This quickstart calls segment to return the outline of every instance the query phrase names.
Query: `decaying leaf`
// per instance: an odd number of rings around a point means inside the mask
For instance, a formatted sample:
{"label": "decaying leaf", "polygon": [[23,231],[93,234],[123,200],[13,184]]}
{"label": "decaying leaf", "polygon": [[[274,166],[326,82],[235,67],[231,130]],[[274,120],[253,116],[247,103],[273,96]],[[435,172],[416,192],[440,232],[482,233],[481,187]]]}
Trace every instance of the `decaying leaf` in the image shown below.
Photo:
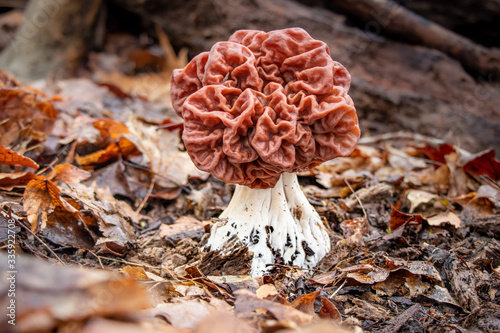
{"label": "decaying leaf", "polygon": [[416,147],[417,151],[418,151],[423,154],[428,158],[433,161],[438,162],[444,164],[446,163],[445,156],[456,151],[454,147],[449,144],[445,143],[436,146],[429,144],[424,145],[426,146],[420,147]]}

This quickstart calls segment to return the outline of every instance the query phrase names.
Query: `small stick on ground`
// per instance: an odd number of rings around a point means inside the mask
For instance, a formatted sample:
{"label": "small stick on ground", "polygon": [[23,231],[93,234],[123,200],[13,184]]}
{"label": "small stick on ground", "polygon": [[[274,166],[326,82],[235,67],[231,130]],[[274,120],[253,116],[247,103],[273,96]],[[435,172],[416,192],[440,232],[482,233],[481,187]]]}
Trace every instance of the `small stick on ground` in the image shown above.
{"label": "small stick on ground", "polygon": [[42,243],[45,248],[47,248],[50,253],[64,266],[66,266],[66,265],[48,245],[40,238],[28,228],[21,223],[17,223],[34,236],[38,241]]}

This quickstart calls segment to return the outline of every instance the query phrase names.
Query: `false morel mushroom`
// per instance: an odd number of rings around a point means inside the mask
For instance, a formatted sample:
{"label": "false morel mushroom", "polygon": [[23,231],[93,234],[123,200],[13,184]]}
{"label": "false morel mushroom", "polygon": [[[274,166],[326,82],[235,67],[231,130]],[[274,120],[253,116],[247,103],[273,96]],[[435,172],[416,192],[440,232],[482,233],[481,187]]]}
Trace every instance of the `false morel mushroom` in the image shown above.
{"label": "false morel mushroom", "polygon": [[207,245],[212,250],[221,250],[235,235],[254,255],[251,267],[252,274],[256,277],[265,273],[268,265],[281,258],[285,264],[310,268],[314,267],[330,249],[330,239],[322,221],[301,190],[295,172],[315,167],[325,161],[350,154],[354,148],[360,135],[355,107],[349,95],[350,75],[342,65],[331,58],[328,46],[323,42],[314,39],[300,27],[268,32],[249,30],[236,31],[227,42],[218,42],[207,52],[199,54],[184,69],[174,70],[171,82],[172,103],[176,111],[184,120],[183,142],[189,155],[197,167],[228,183],[237,184],[231,201],[220,217],[221,221],[213,226]]}

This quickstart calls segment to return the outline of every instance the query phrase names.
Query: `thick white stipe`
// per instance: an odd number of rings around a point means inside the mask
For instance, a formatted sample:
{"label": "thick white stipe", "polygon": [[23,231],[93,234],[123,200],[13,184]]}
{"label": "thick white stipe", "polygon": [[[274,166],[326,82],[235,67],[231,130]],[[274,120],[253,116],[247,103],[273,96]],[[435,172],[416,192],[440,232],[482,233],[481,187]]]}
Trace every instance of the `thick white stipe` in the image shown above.
{"label": "thick white stipe", "polygon": [[273,189],[252,189],[246,186],[237,185],[232,198],[228,206],[220,216],[223,221],[216,223],[213,227],[207,245],[212,250],[221,250],[235,234],[248,248],[254,255],[251,268],[251,272],[254,277],[263,275],[268,269],[267,264],[275,263],[275,256],[282,256],[285,264],[308,268],[312,268],[330,251],[330,240],[326,230],[318,214],[308,201],[301,189],[295,173],[284,173]]}

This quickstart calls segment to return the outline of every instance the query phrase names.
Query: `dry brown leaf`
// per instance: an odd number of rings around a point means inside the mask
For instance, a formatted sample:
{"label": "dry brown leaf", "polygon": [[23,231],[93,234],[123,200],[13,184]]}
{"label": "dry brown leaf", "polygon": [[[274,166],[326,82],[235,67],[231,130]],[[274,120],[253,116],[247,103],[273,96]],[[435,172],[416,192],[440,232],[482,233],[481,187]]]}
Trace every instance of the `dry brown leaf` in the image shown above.
{"label": "dry brown leaf", "polygon": [[129,140],[125,138],[119,138],[118,142],[111,142],[106,148],[92,153],[84,156],[78,156],[74,159],[83,167],[88,168],[94,168],[100,165],[118,160],[119,157],[121,156],[125,158],[131,155],[137,155],[137,150],[134,144]]}
{"label": "dry brown leaf", "polygon": [[407,214],[402,212],[397,209],[392,205],[391,206],[391,211],[389,223],[389,227],[391,231],[392,232],[393,232],[400,227],[408,223],[418,225],[423,223],[424,219],[420,214]]}
{"label": "dry brown leaf", "polygon": [[336,306],[329,300],[326,298],[322,297],[321,299],[322,303],[322,307],[320,309],[318,314],[320,318],[330,320],[337,324],[339,324],[342,322],[342,318],[340,313]]}
{"label": "dry brown leaf", "polygon": [[60,181],[67,184],[78,183],[90,177],[91,173],[85,170],[83,170],[71,164],[66,163],[64,164],[60,164],[56,165],[47,178],[51,179],[54,181]]}
{"label": "dry brown leaf", "polygon": [[417,207],[422,204],[427,204],[432,202],[432,201],[437,199],[437,196],[435,194],[425,191],[413,189],[406,191],[406,197],[409,201],[411,205],[410,210],[409,208],[409,213],[412,214]]}
{"label": "dry brown leaf", "polygon": [[30,158],[24,156],[3,146],[0,146],[0,164],[15,165],[28,167],[38,171],[39,165]]}
{"label": "dry brown leaf", "polygon": [[391,273],[387,270],[374,265],[368,264],[361,264],[353,266],[344,268],[339,268],[340,272],[346,273],[346,277],[354,280],[360,283],[367,284],[373,284],[382,281],[384,281]]}
{"label": "dry brown leaf", "polygon": [[215,333],[213,332],[222,333],[257,333],[261,332],[258,328],[254,327],[248,322],[240,318],[236,317],[233,313],[217,311],[213,313],[209,316],[205,318],[197,325],[193,331],[193,333]]}
{"label": "dry brown leaf", "polygon": [[235,312],[247,315],[249,315],[259,309],[263,309],[269,312],[279,321],[288,321],[299,325],[308,323],[312,321],[313,316],[288,306],[277,303],[267,300],[261,300],[254,294],[246,290],[239,290],[235,292],[238,295],[234,306]]}
{"label": "dry brown leaf", "polygon": [[0,189],[4,190],[9,191],[16,187],[23,187],[27,185],[30,181],[35,180],[42,180],[46,177],[36,175],[30,171],[28,172],[6,173],[0,173]]}
{"label": "dry brown leaf", "polygon": [[311,315],[315,315],[314,306],[315,299],[316,299],[321,290],[320,290],[307,294],[305,294],[300,296],[291,303],[292,307],[303,312]]}
{"label": "dry brown leaf", "polygon": [[452,212],[445,212],[429,218],[427,218],[427,222],[432,226],[440,226],[446,223],[448,223],[457,228],[463,227],[464,225],[461,220],[459,216]]}
{"label": "dry brown leaf", "polygon": [[154,315],[164,317],[173,327],[193,329],[205,319],[210,317],[215,313],[215,309],[212,305],[201,300],[185,300],[179,299],[176,303],[158,304],[154,310]]}
{"label": "dry brown leaf", "polygon": [[60,197],[60,190],[53,182],[47,179],[41,180],[30,180],[24,193],[24,203],[23,201],[24,208],[27,214],[28,221],[30,222],[32,230],[35,231],[39,226],[42,231],[46,227],[48,214],[53,213],[56,207],[62,208],[65,206]]}
{"label": "dry brown leaf", "polygon": [[[10,146],[12,142],[18,140],[22,131],[30,128],[33,136],[37,139],[43,139],[50,131],[54,123],[55,118],[58,112],[46,97],[35,92],[19,87],[4,87],[0,89],[0,118],[2,121],[0,124],[0,145],[5,147]],[[27,141],[31,138],[26,138]]]}
{"label": "dry brown leaf", "polygon": [[[69,188],[62,188],[64,194],[80,202],[83,207],[91,213],[97,224],[103,236],[97,240],[96,245],[102,252],[118,255],[124,252],[130,245],[135,243],[136,239],[135,233],[131,225],[131,219],[137,219],[139,215],[132,210],[124,201],[117,201],[109,192],[109,188],[98,188],[94,182],[93,187],[88,187],[82,184],[74,184]],[[128,207],[130,211],[123,212]]]}
{"label": "dry brown leaf", "polygon": [[124,123],[111,119],[103,118],[97,120],[93,122],[94,127],[100,131],[102,137],[106,138],[110,138],[112,140],[118,140],[121,135],[131,133]]}
{"label": "dry brown leaf", "polygon": [[265,284],[261,286],[256,290],[256,296],[260,299],[266,299],[270,297],[274,297],[278,295],[279,293],[275,286],[272,284]]}
{"label": "dry brown leaf", "polygon": [[149,278],[146,272],[143,267],[137,266],[132,266],[128,265],[124,267],[118,271],[125,274],[125,275],[138,280],[149,280]]}
{"label": "dry brown leaf", "polygon": [[137,148],[142,154],[140,164],[144,167],[149,168],[154,175],[154,182],[161,187],[168,188],[177,188],[186,184],[189,177],[200,178],[205,178],[209,175],[196,168],[186,152],[179,150],[180,138],[176,132],[164,131],[157,131],[156,127],[144,123],[132,116],[126,124],[131,133],[125,135]]}
{"label": "dry brown leaf", "polygon": [[445,143],[436,146],[429,144],[424,145],[426,146],[420,147],[415,147],[416,150],[424,155],[431,160],[434,161],[445,164],[446,163],[445,156],[456,151],[454,147],[449,144]]}

